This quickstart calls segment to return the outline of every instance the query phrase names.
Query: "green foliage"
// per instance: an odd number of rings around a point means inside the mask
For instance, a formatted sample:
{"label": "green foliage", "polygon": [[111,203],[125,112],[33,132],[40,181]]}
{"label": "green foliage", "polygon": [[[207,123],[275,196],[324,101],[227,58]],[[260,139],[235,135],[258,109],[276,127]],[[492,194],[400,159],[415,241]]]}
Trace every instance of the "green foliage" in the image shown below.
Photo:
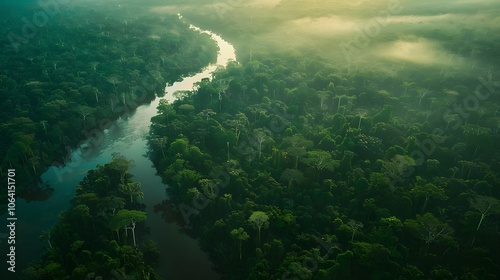
{"label": "green foliage", "polygon": [[260,211],[254,211],[248,219],[248,223],[249,221],[253,227],[258,230],[258,236],[257,243],[260,247],[261,239],[261,230],[267,228],[269,225],[269,219],[268,215],[264,212]]}
{"label": "green foliage", "polygon": [[[39,262],[31,265],[23,271],[23,279],[77,279],[98,278],[111,279],[118,274],[133,276],[137,279],[160,279],[150,265],[157,261],[159,252],[154,242],[148,241],[141,243],[142,237],[145,233],[142,224],[147,218],[145,212],[134,209],[140,206],[134,201],[129,201],[129,194],[122,191],[119,184],[104,185],[103,182],[120,182],[127,185],[135,183],[130,180],[131,176],[128,172],[131,162],[119,155],[115,155],[113,161],[90,171],[78,186],[76,195],[72,202],[71,208],[61,213],[59,221],[49,230],[44,232],[41,237],[47,240],[49,247],[48,251]],[[131,238],[120,238],[119,232],[127,231],[133,231],[133,248]],[[96,184],[105,190],[96,194]],[[136,245],[136,231],[139,237],[140,250]]]}
{"label": "green foliage", "polygon": [[[189,91],[177,91],[175,103],[160,101],[157,116],[153,117],[149,138],[152,159],[165,184],[172,204],[186,205],[193,210],[190,225],[227,279],[282,279],[286,276],[308,279],[496,279],[500,273],[498,218],[499,153],[498,94],[483,95],[496,86],[492,75],[498,62],[498,40],[492,24],[477,34],[472,24],[463,29],[453,27],[453,36],[445,29],[425,30],[426,21],[406,25],[406,37],[392,25],[384,27],[384,35],[371,38],[371,43],[404,42],[410,37],[425,38],[447,50],[447,55],[434,55],[431,64],[418,60],[419,51],[404,62],[392,58],[389,66],[379,60],[365,59],[336,60],[329,35],[314,38],[300,29],[289,33],[290,23],[301,22],[307,29],[309,21],[328,20],[331,12],[346,11],[349,18],[353,8],[336,1],[312,1],[307,5],[283,0],[278,5],[267,7],[231,3],[231,9],[215,16],[206,4],[185,9],[191,21],[204,23],[237,43],[239,60],[215,71],[210,79],[201,80]],[[140,99],[142,77],[149,76],[153,85],[171,83],[213,61],[216,49],[207,36],[194,33],[174,17],[166,16],[162,18],[119,15],[128,22],[124,25],[114,15],[74,7],[76,13],[61,13],[57,21],[48,22],[37,42],[17,48],[14,56],[9,45],[0,52],[3,69],[0,75],[1,117],[1,171],[16,165],[19,178],[35,178],[56,158],[63,158],[67,146],[71,146],[83,137],[79,131],[99,128],[100,120],[117,118],[161,92],[160,86],[147,90],[146,98]],[[139,212],[140,188],[126,171],[131,163],[117,156],[112,163],[91,171],[78,187],[70,209],[61,214],[61,222],[42,235],[52,252],[41,263],[25,270],[28,279],[75,278],[147,277],[151,270],[141,261],[141,255],[120,232],[146,217]],[[257,228],[257,247],[248,241],[252,227]],[[9,17],[5,17],[4,30],[17,30]],[[478,78],[488,62],[493,65],[485,78]],[[149,243],[147,252],[153,258],[156,251]],[[191,1],[174,1],[170,4],[190,5]],[[365,3],[366,12],[379,8]],[[313,47],[293,48],[304,42]],[[197,15],[199,9],[211,17]],[[406,6],[407,15],[415,8]],[[115,275],[102,274],[113,270]],[[351,40],[350,47],[359,43]]]}
{"label": "green foliage", "polygon": [[141,211],[134,210],[130,210],[122,209],[117,214],[113,216],[109,224],[110,229],[117,231],[124,228],[129,225],[134,221],[135,222],[141,222],[145,220],[146,220],[146,213]]}
{"label": "green foliage", "polygon": [[[438,135],[440,127],[446,128],[447,122],[439,117],[422,120],[420,115],[409,113],[415,100],[409,98],[414,81],[396,82],[391,86],[379,80],[376,73],[360,73],[355,76],[344,75],[338,67],[313,57],[308,58],[285,55],[273,57],[264,55],[242,64],[231,63],[224,69],[218,69],[211,80],[203,80],[190,97],[177,100],[170,105],[161,104],[158,116],[153,118],[150,133],[151,157],[163,179],[170,187],[166,190],[173,202],[186,205],[189,215],[189,227],[200,234],[201,241],[230,279],[380,279],[429,279],[441,273],[429,265],[429,261],[446,267],[454,277],[465,273],[459,269],[465,266],[476,276],[480,276],[479,270],[498,275],[499,267],[478,262],[481,258],[471,253],[479,247],[492,248],[491,242],[498,246],[498,233],[495,221],[489,215],[497,217],[497,211],[486,211],[489,204],[472,201],[477,194],[498,199],[494,186],[498,185],[497,156],[477,148],[479,143],[487,145],[495,136],[472,129],[451,131],[451,122],[448,135]],[[485,249],[481,256],[499,261],[493,250]],[[256,244],[245,241],[254,228]],[[161,147],[155,141],[164,137],[169,140]],[[434,92],[425,92],[420,107]],[[465,74],[463,79],[475,86],[473,79]],[[217,92],[224,92],[221,104],[217,98]],[[436,105],[432,108],[440,112],[447,108]],[[407,69],[408,77],[419,74]],[[185,114],[188,106],[195,114]]]}
{"label": "green foliage", "polygon": [[[29,188],[23,187],[37,183],[36,179],[52,165],[58,166],[65,162],[79,141],[90,138],[88,150],[96,149],[101,143],[104,132],[115,119],[129,114],[138,106],[162,94],[165,84],[181,80],[182,76],[199,70],[216,59],[217,47],[208,35],[202,35],[190,29],[174,15],[159,18],[143,12],[125,13],[117,11],[116,5],[105,4],[98,7],[82,5],[72,7],[70,13],[56,11],[57,18],[49,17],[40,28],[34,26],[37,35],[26,44],[19,42],[11,44],[5,35],[5,47],[0,50],[1,71],[0,76],[0,96],[2,100],[0,114],[0,127],[2,134],[0,141],[0,170],[4,171],[8,168],[16,168],[18,183],[17,194],[30,200],[44,200],[49,192],[41,186]],[[32,18],[33,11],[25,9],[20,5],[10,8],[2,3],[2,18],[7,19],[3,24],[10,34],[20,32],[22,25],[16,18]],[[10,10],[17,15],[10,17]],[[6,201],[2,195],[2,204]]]}

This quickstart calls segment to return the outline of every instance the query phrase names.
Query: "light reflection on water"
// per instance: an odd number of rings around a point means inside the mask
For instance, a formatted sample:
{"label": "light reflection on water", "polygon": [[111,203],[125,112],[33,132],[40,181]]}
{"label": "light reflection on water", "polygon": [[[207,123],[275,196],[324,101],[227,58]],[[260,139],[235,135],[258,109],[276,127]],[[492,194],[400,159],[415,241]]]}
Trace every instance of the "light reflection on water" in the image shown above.
{"label": "light reflection on water", "polygon": [[[134,176],[134,180],[141,182],[148,216],[147,225],[151,230],[151,239],[158,243],[161,253],[161,260],[158,270],[161,276],[166,279],[217,279],[221,278],[213,271],[207,254],[201,250],[197,241],[182,233],[178,225],[165,223],[161,215],[154,213],[153,206],[159,204],[166,198],[165,187],[149,159],[145,156],[147,152],[147,144],[145,138],[148,134],[151,117],[155,116],[160,97],[147,104],[141,105],[127,117],[119,119],[104,131],[101,137],[88,142],[87,148],[83,151],[77,150],[71,154],[71,160],[63,167],[52,167],[41,176],[41,180],[50,184],[54,191],[49,200],[30,202],[21,199],[17,200],[16,213],[18,220],[16,226],[16,270],[20,273],[30,262],[38,260],[46,250],[46,242],[39,239],[41,231],[49,229],[58,219],[58,214],[69,206],[69,201],[75,194],[75,188],[89,170],[111,161],[113,153],[117,152],[134,161],[134,166],[130,171]],[[164,99],[174,102],[173,92],[180,90],[192,90],[193,84],[204,78],[210,78],[213,71],[219,66],[225,66],[229,60],[236,60],[234,47],[219,36],[210,32],[191,26],[194,30],[209,34],[219,45],[219,51],[216,65],[208,65],[203,71],[166,87]],[[5,243],[5,239],[1,239],[2,248]],[[6,215],[2,215],[1,220],[6,220]]]}

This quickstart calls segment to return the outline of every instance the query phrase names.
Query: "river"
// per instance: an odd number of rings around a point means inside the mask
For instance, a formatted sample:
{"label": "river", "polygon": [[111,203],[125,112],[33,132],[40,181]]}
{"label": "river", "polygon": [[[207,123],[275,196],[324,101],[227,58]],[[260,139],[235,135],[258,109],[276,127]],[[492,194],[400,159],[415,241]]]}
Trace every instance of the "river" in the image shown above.
{"label": "river", "polygon": [[[134,176],[134,180],[141,182],[148,218],[146,222],[151,231],[150,238],[156,242],[160,250],[160,264],[157,271],[163,279],[203,279],[207,280],[220,279],[220,275],[214,272],[207,253],[201,250],[198,241],[181,232],[181,228],[176,223],[166,223],[159,213],[153,212],[153,207],[166,199],[165,185],[161,181],[152,163],[146,156],[148,150],[146,138],[149,132],[150,119],[157,114],[157,107],[161,98],[157,98],[149,104],[142,105],[125,117],[119,119],[106,129],[95,146],[89,151],[82,153],[79,148],[71,154],[71,160],[66,163],[64,167],[52,167],[41,176],[42,181],[47,183],[55,190],[48,200],[36,202],[28,202],[19,198],[16,203],[16,215],[18,219],[16,223],[16,269],[18,276],[10,279],[19,278],[22,270],[32,261],[37,261],[47,249],[47,243],[39,238],[41,231],[49,229],[57,220],[59,213],[70,206],[69,201],[75,194],[75,187],[83,178],[89,170],[111,161],[113,153],[117,152],[134,161],[134,165],[130,171]],[[210,77],[212,72],[218,67],[227,65],[229,60],[236,60],[234,47],[219,36],[209,31],[202,30],[192,25],[189,27],[197,32],[209,34],[219,46],[219,51],[216,63],[208,66],[199,73],[185,78],[181,81],[166,86],[164,99],[174,102],[173,92],[180,90],[192,90],[194,83]],[[2,248],[6,248],[5,229],[0,232]],[[6,221],[7,215],[2,215],[1,220]],[[2,276],[6,270],[2,269]],[[1,251],[5,258],[4,250]]]}

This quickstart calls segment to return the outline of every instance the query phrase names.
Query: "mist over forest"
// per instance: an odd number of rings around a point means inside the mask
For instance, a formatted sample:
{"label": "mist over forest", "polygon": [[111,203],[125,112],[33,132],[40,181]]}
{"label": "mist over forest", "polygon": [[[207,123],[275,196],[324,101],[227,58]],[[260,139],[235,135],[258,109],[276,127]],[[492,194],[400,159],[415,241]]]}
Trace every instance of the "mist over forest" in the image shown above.
{"label": "mist over forest", "polygon": [[[497,13],[499,4],[495,1],[421,1],[417,3],[408,1],[244,1],[211,2],[202,1],[194,6],[188,1],[183,4],[160,5],[152,9],[158,12],[181,11],[186,17],[192,15],[194,21],[205,22],[225,32],[232,38],[241,40],[246,45],[246,53],[250,50],[272,52],[292,51],[298,49],[313,52],[330,61],[344,65],[348,60],[345,56],[343,44],[350,45],[354,48],[352,61],[358,61],[366,67],[374,62],[400,64],[404,62],[414,63],[418,66],[426,66],[443,67],[456,66],[457,61],[452,59],[450,64],[449,54],[466,57],[469,65],[475,61],[485,62],[474,48],[490,48],[494,52],[496,39],[495,30],[498,30],[500,22]],[[459,43],[465,40],[470,42],[467,47]]]}
{"label": "mist over forest", "polygon": [[0,241],[16,239],[15,248],[6,248],[7,257],[0,274],[2,279],[431,279],[497,279],[500,275],[500,146],[500,1],[491,0],[374,0],[225,0],[176,0],[120,1],[70,0],[0,1],[0,133],[0,178],[10,186],[0,193],[2,221],[18,214],[16,237]]}

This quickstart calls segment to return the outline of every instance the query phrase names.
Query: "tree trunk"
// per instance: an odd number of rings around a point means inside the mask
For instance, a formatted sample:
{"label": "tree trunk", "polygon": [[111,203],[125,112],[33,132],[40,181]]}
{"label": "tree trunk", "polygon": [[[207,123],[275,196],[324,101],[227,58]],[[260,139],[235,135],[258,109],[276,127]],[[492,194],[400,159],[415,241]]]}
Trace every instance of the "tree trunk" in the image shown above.
{"label": "tree trunk", "polygon": [[426,196],[422,209],[421,213],[423,214],[425,210],[429,197],[430,196]]}
{"label": "tree trunk", "polygon": [[476,229],[476,231],[478,231],[481,225],[483,220],[484,220],[485,216],[485,214],[483,214],[482,213],[481,218]]}
{"label": "tree trunk", "polygon": [[483,214],[482,213],[481,218],[477,226],[476,231],[474,234],[471,244],[471,247],[473,247],[473,245],[474,245],[477,233],[478,232],[481,225],[485,217],[485,214]]}
{"label": "tree trunk", "polygon": [[133,237],[134,247],[138,246],[136,245],[135,230],[135,222],[132,222],[133,226],[132,229]]}

